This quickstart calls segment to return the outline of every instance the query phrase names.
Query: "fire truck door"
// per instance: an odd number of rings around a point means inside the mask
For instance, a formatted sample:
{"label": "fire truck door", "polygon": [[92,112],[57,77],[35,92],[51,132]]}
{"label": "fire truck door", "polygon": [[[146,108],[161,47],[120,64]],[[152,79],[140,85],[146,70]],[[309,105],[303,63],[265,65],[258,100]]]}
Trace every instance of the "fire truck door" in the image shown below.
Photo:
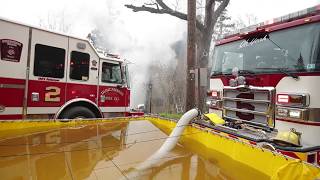
{"label": "fire truck door", "polygon": [[29,86],[28,84],[28,103],[27,114],[53,114],[57,112],[60,107],[65,103],[66,70],[66,66],[68,49],[68,37],[39,30],[33,28],[32,33],[32,37],[30,59]]}
{"label": "fire truck door", "polygon": [[67,76],[66,97],[67,102],[72,99],[80,98],[84,98],[90,100],[95,103],[97,103],[97,98],[98,76],[98,62],[99,58],[98,57],[90,45],[86,41],[70,38],[69,39],[69,51],[68,72]]}
{"label": "fire truck door", "polygon": [[29,28],[24,26],[19,25],[4,21],[0,21],[0,83],[0,119],[22,119],[23,103],[24,93],[25,89],[26,71],[27,64],[28,50]]}
{"label": "fire truck door", "polygon": [[114,61],[110,61],[101,59],[100,62],[100,66],[99,89],[99,103],[98,103],[101,109],[104,113],[111,113],[109,112],[118,113],[122,113],[126,112],[128,104],[128,97],[129,93],[128,88],[124,86],[123,75],[121,65],[121,63]]}

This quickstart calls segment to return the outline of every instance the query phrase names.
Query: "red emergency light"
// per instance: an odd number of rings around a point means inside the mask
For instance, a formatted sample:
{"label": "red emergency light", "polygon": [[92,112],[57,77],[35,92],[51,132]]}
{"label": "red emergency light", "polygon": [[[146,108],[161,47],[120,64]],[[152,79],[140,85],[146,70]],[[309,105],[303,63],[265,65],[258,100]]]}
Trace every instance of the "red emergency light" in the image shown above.
{"label": "red emergency light", "polygon": [[219,99],[221,94],[220,91],[214,90],[209,91],[207,92],[207,96],[209,96],[215,99]]}
{"label": "red emergency light", "polygon": [[285,104],[289,103],[289,99],[290,99],[289,95],[282,94],[278,94],[277,97],[277,103],[280,104]]}
{"label": "red emergency light", "polygon": [[309,105],[309,95],[307,94],[277,94],[277,104],[280,105],[286,106],[301,107],[305,107]]}

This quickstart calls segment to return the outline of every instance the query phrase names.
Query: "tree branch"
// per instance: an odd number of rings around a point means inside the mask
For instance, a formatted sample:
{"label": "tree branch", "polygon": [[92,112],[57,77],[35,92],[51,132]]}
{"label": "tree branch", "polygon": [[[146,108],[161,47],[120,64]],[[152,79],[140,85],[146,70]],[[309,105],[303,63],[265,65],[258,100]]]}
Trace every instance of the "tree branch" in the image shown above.
{"label": "tree branch", "polygon": [[157,9],[149,7],[144,5],[140,6],[128,5],[126,5],[124,6],[130,9],[132,9],[133,12],[146,11],[152,13],[161,14],[165,13],[160,9]]}
{"label": "tree branch", "polygon": [[208,0],[206,6],[211,8],[215,2],[215,0]]}
{"label": "tree branch", "polygon": [[219,6],[216,10],[214,14],[213,15],[212,19],[215,21],[217,21],[217,20],[222,12],[223,12],[228,5],[230,1],[231,0],[223,0]]}
{"label": "tree branch", "polygon": [[156,9],[159,9],[159,5],[156,3],[145,3],[145,5],[152,6],[150,5],[154,5],[158,8]]}
{"label": "tree branch", "polygon": [[156,0],[156,1],[160,6],[161,7],[164,9],[172,10],[171,9],[171,8],[166,5],[163,1],[164,0]]}
{"label": "tree branch", "polygon": [[213,15],[212,15],[214,12],[215,4],[215,0],[206,0],[205,11],[205,18],[204,22],[206,30],[206,31],[210,31],[212,28],[212,24],[213,26],[214,22],[212,22],[212,19]]}
{"label": "tree branch", "polygon": [[[162,0],[156,0],[159,5],[162,9],[157,9],[152,7],[144,6],[146,5],[138,6],[130,5],[126,4],[125,7],[132,9],[133,12],[139,12],[143,11],[158,14],[167,14],[178,18],[183,20],[187,20],[187,14],[177,11],[173,10],[166,5],[164,4]],[[204,29],[204,26],[198,19],[196,22],[196,27],[201,31],[205,30]],[[159,3],[160,1],[160,5]]]}

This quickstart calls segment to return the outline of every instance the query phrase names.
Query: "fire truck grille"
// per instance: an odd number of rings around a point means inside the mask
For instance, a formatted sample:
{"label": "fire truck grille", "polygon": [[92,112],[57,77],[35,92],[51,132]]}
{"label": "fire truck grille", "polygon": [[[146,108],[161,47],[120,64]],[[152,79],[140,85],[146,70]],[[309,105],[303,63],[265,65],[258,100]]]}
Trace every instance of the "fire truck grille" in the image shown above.
{"label": "fire truck grille", "polygon": [[274,88],[270,87],[254,87],[250,86],[232,87],[226,86],[223,91],[223,101],[224,117],[233,120],[238,120],[243,121],[254,124],[266,126],[273,127],[274,123],[274,110],[275,112],[274,104],[274,100],[275,92]]}

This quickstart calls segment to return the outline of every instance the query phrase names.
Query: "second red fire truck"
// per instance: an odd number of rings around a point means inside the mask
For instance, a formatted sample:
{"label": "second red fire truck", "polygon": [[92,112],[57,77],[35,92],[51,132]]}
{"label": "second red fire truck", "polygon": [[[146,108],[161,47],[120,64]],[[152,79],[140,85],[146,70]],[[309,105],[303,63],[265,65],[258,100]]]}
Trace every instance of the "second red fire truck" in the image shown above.
{"label": "second red fire truck", "polygon": [[320,5],[310,8],[242,29],[217,41],[214,53],[214,62],[210,82],[210,89],[207,103],[210,107],[210,111],[217,114],[222,118],[223,122],[213,128],[228,134],[232,137],[265,147],[302,160],[320,165],[320,78]]}

